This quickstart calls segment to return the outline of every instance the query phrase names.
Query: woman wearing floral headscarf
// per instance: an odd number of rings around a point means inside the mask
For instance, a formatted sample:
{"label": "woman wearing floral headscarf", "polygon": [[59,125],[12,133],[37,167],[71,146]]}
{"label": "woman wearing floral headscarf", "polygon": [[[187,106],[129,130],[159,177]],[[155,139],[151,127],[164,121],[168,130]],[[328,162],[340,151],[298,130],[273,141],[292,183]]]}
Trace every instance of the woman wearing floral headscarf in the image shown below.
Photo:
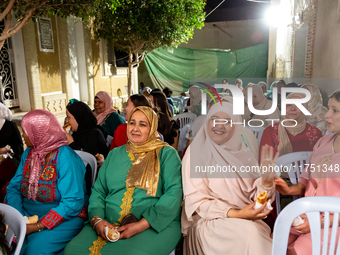
{"label": "woman wearing floral headscarf", "polygon": [[[4,202],[4,197],[6,193],[6,186],[15,174],[18,164],[19,166],[21,156],[23,152],[23,145],[20,133],[15,123],[11,121],[12,119],[12,114],[10,110],[4,105],[0,102],[0,202]],[[8,144],[14,153],[12,158],[8,157],[9,151],[7,146]],[[10,152],[11,156],[13,154]]]}
{"label": "woman wearing floral headscarf", "polygon": [[31,223],[27,224],[27,236],[20,254],[30,255],[49,254],[61,254],[66,245],[81,229],[87,216],[87,198],[84,179],[85,171],[84,164],[80,158],[68,145],[66,137],[64,132],[56,117],[51,113],[45,110],[35,110],[26,114],[22,119],[23,137],[28,148],[22,155],[21,162],[15,175],[8,186],[6,198],[7,204],[15,208],[24,216],[30,217],[36,214],[40,220],[36,223]]}
{"label": "woman wearing floral headscarf", "polygon": [[[150,107],[140,106],[131,111],[128,121],[127,133],[129,140],[127,144],[116,148],[110,152],[100,171],[90,197],[89,214],[91,221],[83,229],[67,246],[64,253],[66,255],[89,254],[89,250],[94,254],[122,254],[126,255],[145,254],[155,254],[168,255],[175,247],[181,237],[180,228],[180,216],[182,195],[181,172],[180,174],[181,163],[176,150],[161,140],[157,132],[158,118],[155,112]],[[103,230],[106,226],[110,228],[117,226],[120,233],[120,240],[113,242],[109,242]],[[120,226],[124,217],[129,214],[133,214],[137,218],[135,222]]]}
{"label": "woman wearing floral headscarf", "polygon": [[97,124],[103,127],[104,131],[108,134],[107,135],[113,136],[116,129],[119,125],[125,123],[125,120],[118,114],[116,109],[113,106],[113,101],[111,96],[108,92],[104,91],[101,91],[96,94],[94,101],[94,114],[97,119]]}
{"label": "woman wearing floral headscarf", "polygon": [[328,110],[323,104],[322,96],[319,89],[314,85],[312,84],[306,84],[301,86],[301,88],[304,88],[309,90],[311,94],[311,98],[307,103],[307,110],[313,115],[306,116],[306,121],[310,124],[314,125],[315,126],[321,131],[323,135],[326,133],[327,129],[325,117],[324,117]]}

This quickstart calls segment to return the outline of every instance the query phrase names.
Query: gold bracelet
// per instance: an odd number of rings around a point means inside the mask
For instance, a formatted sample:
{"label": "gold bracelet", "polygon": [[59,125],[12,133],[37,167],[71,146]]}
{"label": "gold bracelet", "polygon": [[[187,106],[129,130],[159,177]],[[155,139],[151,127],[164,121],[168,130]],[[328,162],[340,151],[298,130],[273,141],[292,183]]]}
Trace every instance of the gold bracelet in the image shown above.
{"label": "gold bracelet", "polygon": [[37,222],[36,225],[37,226],[39,230],[38,229],[39,232],[44,230],[44,229],[40,227],[38,223],[40,222]]}
{"label": "gold bracelet", "polygon": [[101,218],[97,216],[94,216],[91,218],[90,225],[93,225],[93,223],[96,219],[97,220],[101,219],[102,220]]}
{"label": "gold bracelet", "polygon": [[100,221],[101,223],[102,219],[98,219],[93,225],[94,226],[92,226],[95,231],[95,227]]}

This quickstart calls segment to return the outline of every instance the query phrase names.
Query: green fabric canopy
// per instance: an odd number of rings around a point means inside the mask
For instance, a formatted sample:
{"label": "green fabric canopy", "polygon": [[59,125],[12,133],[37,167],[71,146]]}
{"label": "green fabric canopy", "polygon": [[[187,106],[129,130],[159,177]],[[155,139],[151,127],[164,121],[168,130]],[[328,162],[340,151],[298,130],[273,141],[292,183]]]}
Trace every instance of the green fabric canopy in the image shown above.
{"label": "green fabric canopy", "polygon": [[242,49],[233,51],[228,50],[210,49],[191,49],[180,47],[176,48],[160,49],[155,50],[145,58],[145,63],[154,86],[161,88],[168,87],[172,89],[175,95],[188,90],[190,84],[197,82],[204,82],[210,85],[221,84],[223,79],[227,79],[231,85],[238,78],[242,78],[244,86],[249,82],[257,82],[266,78],[268,62],[268,43]]}

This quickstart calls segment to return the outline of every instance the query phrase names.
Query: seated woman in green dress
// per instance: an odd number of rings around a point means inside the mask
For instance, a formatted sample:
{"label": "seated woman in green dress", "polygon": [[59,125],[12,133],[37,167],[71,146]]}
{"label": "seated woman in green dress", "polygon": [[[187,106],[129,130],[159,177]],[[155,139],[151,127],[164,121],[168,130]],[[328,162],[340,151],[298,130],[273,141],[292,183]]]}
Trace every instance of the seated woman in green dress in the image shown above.
{"label": "seated woman in green dress", "polygon": [[[127,134],[129,140],[126,144],[111,151],[101,168],[90,198],[89,212],[90,224],[85,225],[83,229],[67,246],[64,252],[65,255],[88,254],[109,254],[168,255],[175,247],[181,237],[180,216],[182,196],[181,163],[176,150],[161,140],[157,132],[158,118],[155,112],[149,107],[141,106],[135,108],[131,113],[128,120]],[[120,240],[113,242],[109,242],[104,233],[104,227],[113,228],[117,226],[117,230],[120,234]],[[121,219],[130,214],[136,216],[138,221],[120,227]]]}

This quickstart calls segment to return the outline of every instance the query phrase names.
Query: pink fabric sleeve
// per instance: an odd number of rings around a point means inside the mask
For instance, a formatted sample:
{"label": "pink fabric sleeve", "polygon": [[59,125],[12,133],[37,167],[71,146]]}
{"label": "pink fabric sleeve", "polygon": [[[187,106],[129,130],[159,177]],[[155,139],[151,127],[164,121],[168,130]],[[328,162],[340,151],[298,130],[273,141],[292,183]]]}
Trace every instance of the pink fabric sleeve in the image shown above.
{"label": "pink fabric sleeve", "polygon": [[[302,173],[301,172],[299,183],[301,183],[306,186],[309,180],[309,171],[308,166],[306,166]],[[319,148],[321,143],[323,139],[322,137],[321,139],[319,139],[315,145],[314,145],[312,154],[311,154],[309,159],[308,164],[311,164],[313,162],[313,158],[315,154]]]}

